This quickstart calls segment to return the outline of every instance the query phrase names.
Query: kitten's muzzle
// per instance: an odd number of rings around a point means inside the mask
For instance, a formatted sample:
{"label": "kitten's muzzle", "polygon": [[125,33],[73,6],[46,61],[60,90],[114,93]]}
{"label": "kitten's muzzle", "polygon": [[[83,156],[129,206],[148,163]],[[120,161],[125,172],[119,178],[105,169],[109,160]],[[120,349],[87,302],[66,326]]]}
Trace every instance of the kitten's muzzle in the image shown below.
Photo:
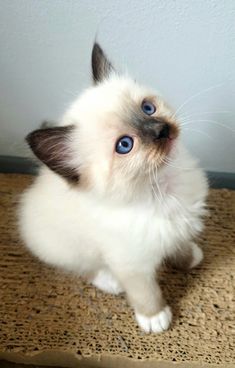
{"label": "kitten's muzzle", "polygon": [[175,128],[172,124],[166,121],[154,119],[148,123],[150,131],[149,130],[149,134],[151,130],[152,137],[154,141],[157,141],[163,139],[175,139],[178,134],[178,133]]}
{"label": "kitten's muzzle", "polygon": [[179,129],[175,121],[168,119],[164,117],[151,117],[151,118],[141,115],[134,115],[130,121],[132,125],[143,142],[148,144],[152,143],[157,144],[155,143],[166,141],[170,141],[176,138],[179,133]]}
{"label": "kitten's muzzle", "polygon": [[165,123],[167,124],[163,124],[160,128],[159,126],[158,132],[156,138],[156,139],[169,138],[170,138],[170,128],[169,124]]}

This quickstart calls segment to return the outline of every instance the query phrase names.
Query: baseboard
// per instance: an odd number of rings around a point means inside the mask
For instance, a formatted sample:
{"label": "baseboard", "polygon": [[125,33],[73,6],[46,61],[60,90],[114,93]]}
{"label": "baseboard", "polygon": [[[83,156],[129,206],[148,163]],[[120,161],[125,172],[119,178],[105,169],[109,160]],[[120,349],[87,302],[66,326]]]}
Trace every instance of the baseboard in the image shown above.
{"label": "baseboard", "polygon": [[210,187],[213,188],[224,188],[231,189],[235,190],[235,173],[220,172],[208,171],[207,170],[207,174],[209,181]]}
{"label": "baseboard", "polygon": [[[14,156],[0,156],[0,173],[18,173],[35,175],[37,173],[38,165],[36,162],[31,159]],[[226,188],[235,190],[235,173],[234,173],[208,171],[207,170],[207,174],[209,179],[210,187],[215,188]]]}
{"label": "baseboard", "polygon": [[36,162],[29,158],[20,157],[16,156],[0,156],[0,173],[18,173],[35,175],[37,172],[38,165]]}

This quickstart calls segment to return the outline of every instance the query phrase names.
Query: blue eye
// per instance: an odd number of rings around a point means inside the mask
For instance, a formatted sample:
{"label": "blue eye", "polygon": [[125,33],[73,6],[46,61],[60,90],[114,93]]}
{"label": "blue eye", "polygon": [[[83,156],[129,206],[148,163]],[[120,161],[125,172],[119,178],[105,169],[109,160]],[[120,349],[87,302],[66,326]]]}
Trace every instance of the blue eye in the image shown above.
{"label": "blue eye", "polygon": [[127,136],[124,136],[118,140],[116,144],[116,152],[120,154],[126,154],[130,152],[132,150],[133,146],[133,139],[131,137]]}
{"label": "blue eye", "polygon": [[148,115],[151,115],[155,113],[156,109],[155,104],[154,106],[151,102],[145,101],[144,100],[141,107],[143,112]]}

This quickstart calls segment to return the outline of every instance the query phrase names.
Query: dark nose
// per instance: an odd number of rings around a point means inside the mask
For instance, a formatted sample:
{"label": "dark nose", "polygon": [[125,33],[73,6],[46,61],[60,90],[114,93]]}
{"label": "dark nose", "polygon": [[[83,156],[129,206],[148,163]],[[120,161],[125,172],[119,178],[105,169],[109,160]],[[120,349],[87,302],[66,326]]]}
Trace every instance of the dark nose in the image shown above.
{"label": "dark nose", "polygon": [[169,123],[163,119],[157,118],[153,119],[150,119],[146,125],[144,126],[147,128],[148,128],[150,134],[152,133],[154,140],[163,139],[169,138],[171,131],[171,127]]}
{"label": "dark nose", "polygon": [[170,134],[170,126],[167,122],[157,121],[156,120],[152,122],[152,127],[155,141],[156,140],[169,138]]}
{"label": "dark nose", "polygon": [[170,131],[170,127],[166,122],[161,128],[158,135],[157,139],[165,138],[169,138]]}
{"label": "dark nose", "polygon": [[139,132],[142,137],[151,141],[157,141],[161,139],[167,139],[171,137],[172,133],[172,126],[169,122],[162,118],[152,118],[150,119],[140,120],[139,125],[138,123]]}

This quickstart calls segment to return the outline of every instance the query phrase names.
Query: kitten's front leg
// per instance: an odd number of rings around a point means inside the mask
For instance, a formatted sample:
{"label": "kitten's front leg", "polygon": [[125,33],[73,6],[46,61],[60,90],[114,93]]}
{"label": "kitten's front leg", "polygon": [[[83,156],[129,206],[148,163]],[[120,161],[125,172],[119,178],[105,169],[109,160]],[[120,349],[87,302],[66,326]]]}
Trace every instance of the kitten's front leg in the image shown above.
{"label": "kitten's front leg", "polygon": [[152,332],[158,333],[168,329],[172,319],[172,314],[170,308],[166,304],[162,296],[161,290],[158,284],[155,279],[155,275],[149,275],[145,273],[139,273],[134,275],[128,275],[122,276],[122,284],[127,294],[129,300],[134,309],[137,322],[142,330],[143,330],[147,333]]}

